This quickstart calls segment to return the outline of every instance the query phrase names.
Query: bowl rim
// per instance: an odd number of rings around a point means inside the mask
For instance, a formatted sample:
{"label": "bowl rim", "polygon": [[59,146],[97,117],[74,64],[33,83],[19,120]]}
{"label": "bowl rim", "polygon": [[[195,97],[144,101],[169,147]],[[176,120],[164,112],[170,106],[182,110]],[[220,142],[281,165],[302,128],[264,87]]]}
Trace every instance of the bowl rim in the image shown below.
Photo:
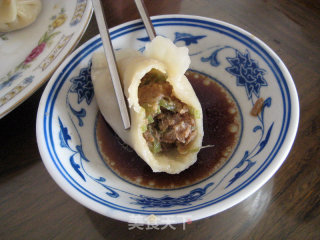
{"label": "bowl rim", "polygon": [[[225,210],[244,200],[256,191],[271,178],[280,167],[287,156],[293,144],[297,132],[299,119],[299,104],[297,91],[292,78],[288,70],[284,64],[274,51],[263,42],[248,32],[234,25],[218,20],[210,18],[193,15],[175,14],[168,14],[166,15],[160,15],[152,17],[153,21],[176,18],[179,19],[196,20],[223,26],[231,29],[236,32],[240,33],[247,37],[250,37],[275,60],[280,72],[282,72],[288,88],[288,92],[291,96],[290,101],[292,108],[288,129],[282,144],[278,147],[283,151],[278,151],[274,158],[278,161],[273,161],[254,179],[256,184],[247,184],[244,188],[237,192],[237,197],[232,196],[220,202],[194,210],[187,212],[192,214],[192,221],[204,218]],[[45,142],[43,139],[43,119],[45,115],[44,108],[50,90],[54,82],[68,63],[82,50],[86,48],[89,43],[99,38],[99,34],[83,44],[64,60],[52,77],[45,89],[40,101],[37,116],[37,121],[36,128],[39,151],[45,166],[52,177],[64,191],[78,202],[92,210],[109,217],[126,222],[128,221],[128,213],[121,210],[110,208],[110,212],[103,209],[94,201],[88,201],[86,196],[78,198],[80,193],[75,191],[71,185],[65,184],[65,180],[61,176],[57,176],[57,170],[52,168],[49,163],[51,159],[47,152],[47,148],[42,146]],[[110,33],[114,34],[121,33],[122,30],[128,28],[133,25],[142,25],[141,19],[136,19],[119,25],[110,29]],[[150,214],[141,214],[145,216]],[[172,222],[176,224],[181,222]]]}

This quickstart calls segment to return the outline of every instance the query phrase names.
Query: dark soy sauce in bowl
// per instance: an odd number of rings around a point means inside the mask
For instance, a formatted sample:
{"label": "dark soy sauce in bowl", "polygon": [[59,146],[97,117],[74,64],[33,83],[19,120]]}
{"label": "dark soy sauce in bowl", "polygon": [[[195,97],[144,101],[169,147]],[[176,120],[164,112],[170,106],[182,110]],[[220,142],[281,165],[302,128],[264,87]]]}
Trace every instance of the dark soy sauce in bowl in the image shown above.
{"label": "dark soy sauce in bowl", "polygon": [[186,75],[194,89],[201,104],[203,112],[203,123],[204,131],[203,146],[214,145],[214,146],[201,149],[198,154],[198,158],[195,164],[178,174],[154,173],[148,165],[127,145],[119,138],[105,121],[101,114],[98,114],[96,126],[96,139],[99,151],[105,162],[113,172],[122,178],[134,184],[149,188],[170,189],[182,187],[196,183],[208,177],[217,171],[229,158],[236,148],[241,130],[240,114],[237,106],[230,94],[219,84],[208,77],[200,73],[192,71],[188,71]]}

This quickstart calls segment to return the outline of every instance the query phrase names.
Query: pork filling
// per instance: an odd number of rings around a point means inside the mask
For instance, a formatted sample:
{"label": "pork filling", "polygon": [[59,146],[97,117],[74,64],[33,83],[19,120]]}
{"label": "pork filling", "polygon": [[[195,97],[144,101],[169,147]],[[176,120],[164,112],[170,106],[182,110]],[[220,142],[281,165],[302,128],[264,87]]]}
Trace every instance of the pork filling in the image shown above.
{"label": "pork filling", "polygon": [[166,152],[172,149],[177,149],[180,154],[186,154],[188,151],[187,145],[194,140],[197,134],[195,123],[195,118],[188,106],[174,96],[172,86],[166,80],[166,76],[157,70],[153,69],[142,78],[138,90],[139,104],[146,110],[147,126],[144,131],[143,135],[147,142],[150,149],[153,153],[159,153]]}

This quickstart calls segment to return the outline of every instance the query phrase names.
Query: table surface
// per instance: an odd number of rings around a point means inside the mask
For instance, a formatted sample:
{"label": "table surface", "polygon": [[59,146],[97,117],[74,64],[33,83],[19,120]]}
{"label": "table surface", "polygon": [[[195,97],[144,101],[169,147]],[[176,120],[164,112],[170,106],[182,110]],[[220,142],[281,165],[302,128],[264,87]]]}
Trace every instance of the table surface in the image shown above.
{"label": "table surface", "polygon": [[[15,110],[0,120],[0,233],[1,239],[141,239],[258,239],[320,239],[320,104],[320,1],[289,0],[146,0],[145,2],[151,16],[155,15],[176,13],[196,15],[214,18],[236,25],[252,33],[272,48],[286,64],[295,82],[299,95],[301,112],[298,133],[293,148],[279,171],[259,190],[241,203],[217,215],[185,225],[175,225],[162,230],[129,230],[128,224],[102,216],[84,207],[72,199],[57,186],[44,167],[37,148],[35,128],[37,108],[44,86]],[[133,0],[109,0],[103,2],[108,24],[111,27],[139,17]],[[98,33],[96,22],[93,17],[86,32],[78,45],[80,45]]]}

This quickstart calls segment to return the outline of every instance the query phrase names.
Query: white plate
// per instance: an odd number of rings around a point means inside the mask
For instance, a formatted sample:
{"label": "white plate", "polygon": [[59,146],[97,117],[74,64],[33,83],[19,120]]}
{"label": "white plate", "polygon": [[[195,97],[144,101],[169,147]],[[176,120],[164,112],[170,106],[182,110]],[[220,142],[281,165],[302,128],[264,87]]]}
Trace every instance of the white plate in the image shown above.
{"label": "white plate", "polygon": [[77,44],[84,32],[92,15],[92,8],[91,1],[83,0],[61,1],[63,0],[43,0],[41,13],[33,24],[23,29],[7,33],[0,33],[0,118],[6,115],[25,100],[42,85]]}
{"label": "white plate", "polygon": [[[37,119],[37,141],[44,164],[53,178],[63,190],[76,200],[85,206],[106,216],[128,222],[165,224],[192,221],[216,214],[242,201],[262,186],[278,169],[285,159],[293,143],[297,131],[299,116],[299,107],[298,98],[294,83],[284,64],[272,50],[253,35],[233,25],[204,17],[181,15],[165,15],[152,18],[158,35],[165,35],[179,45],[187,45],[191,56],[191,68],[210,76],[213,81],[218,81],[234,98],[240,110],[242,123],[242,131],[237,148],[223,167],[216,173],[202,181],[187,187],[170,190],[159,190],[138,186],[123,179],[110,170],[102,160],[96,142],[95,128],[98,110],[90,77],[90,61],[93,52],[102,48],[99,35],[87,42],[66,59],[53,76],[44,91],[39,107]],[[111,29],[111,36],[115,48],[129,47],[142,50],[147,40],[145,29],[140,21],[132,21]],[[265,98],[265,106],[258,117],[251,116],[250,112],[254,103],[260,97]]]}

